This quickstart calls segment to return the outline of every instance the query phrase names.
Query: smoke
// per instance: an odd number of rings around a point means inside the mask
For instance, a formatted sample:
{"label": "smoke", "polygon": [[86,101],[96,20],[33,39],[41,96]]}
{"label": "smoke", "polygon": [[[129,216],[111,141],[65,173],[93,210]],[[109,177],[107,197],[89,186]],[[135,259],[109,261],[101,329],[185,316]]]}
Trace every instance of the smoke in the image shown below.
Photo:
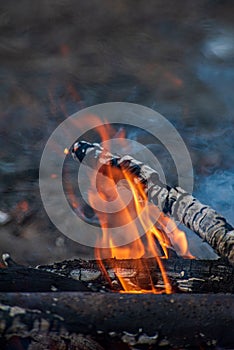
{"label": "smoke", "polygon": [[228,170],[220,171],[216,171],[215,173],[205,177],[200,177],[195,194],[201,201],[208,204],[214,208],[218,212],[224,216],[231,225],[234,225],[234,168]]}

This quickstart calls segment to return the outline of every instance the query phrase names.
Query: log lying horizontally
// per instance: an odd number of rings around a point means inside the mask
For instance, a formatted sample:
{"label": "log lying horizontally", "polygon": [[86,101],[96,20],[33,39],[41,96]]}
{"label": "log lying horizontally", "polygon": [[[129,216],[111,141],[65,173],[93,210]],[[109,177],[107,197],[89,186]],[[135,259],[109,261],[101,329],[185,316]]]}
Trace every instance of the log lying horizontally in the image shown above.
{"label": "log lying horizontally", "polygon": [[[8,321],[0,323],[0,334],[10,336],[12,332],[16,335],[27,337],[36,332],[45,329],[48,337],[53,332],[61,333],[61,328],[65,329],[62,333],[78,333],[84,336],[91,335],[95,342],[105,341],[104,349],[120,349],[121,347],[112,347],[113,341],[118,341],[139,348],[148,344],[147,349],[157,349],[164,345],[177,348],[184,347],[191,349],[223,348],[231,349],[234,343],[233,325],[234,321],[234,296],[222,294],[210,295],[183,295],[179,294],[171,295],[136,294],[102,293],[79,293],[63,292],[61,293],[0,293],[0,302],[4,305],[14,306],[14,308],[0,307],[0,314]],[[85,347],[66,347],[66,349],[101,349],[97,347],[90,347],[87,343]]]}
{"label": "log lying horizontally", "polygon": [[[106,278],[101,272],[98,260],[86,260],[78,259],[59,262],[51,265],[38,266],[37,268],[61,275],[68,278],[73,278],[88,285],[91,291],[99,291],[122,290],[122,287],[118,280],[116,274],[121,275],[130,280],[132,284],[140,286],[144,289],[150,289],[152,281],[159,291],[164,287],[161,271],[155,259],[153,258],[142,258],[140,259],[128,259],[124,260],[110,259],[106,259],[102,261],[102,265],[106,270],[112,285],[110,286]],[[204,260],[186,259],[178,257],[177,258],[163,259],[163,264],[171,284],[174,292],[181,293],[234,293],[234,267],[227,264],[220,260]],[[145,272],[150,272],[150,275]]]}
{"label": "log lying horizontally", "polygon": [[[105,268],[109,277],[109,282],[101,272],[98,260],[85,260],[79,259],[63,261],[49,265],[41,265],[36,268],[21,266],[16,264],[7,268],[0,268],[0,292],[24,292],[75,291],[85,292],[90,291],[99,291],[106,292],[122,290],[122,286],[117,276],[122,276],[134,285],[146,290],[151,289],[152,282],[159,292],[165,288],[161,272],[159,266],[154,258],[143,258],[126,260],[108,259],[103,260],[102,264]],[[171,284],[173,292],[181,293],[234,293],[234,267],[221,260],[204,260],[186,259],[177,257],[177,258],[164,259],[163,264]],[[149,272],[147,275],[146,270]]]}
{"label": "log lying horizontally", "polygon": [[128,155],[124,156],[114,155],[104,149],[97,143],[90,143],[83,141],[79,141],[74,144],[71,151],[74,158],[81,162],[84,161],[88,166],[98,168],[102,174],[108,176],[108,167],[118,168],[122,172],[127,172],[133,174],[135,183],[141,182],[144,186],[149,201],[157,205],[160,210],[182,223],[200,236],[205,241],[212,246],[219,255],[228,259],[230,263],[234,264],[234,229],[231,225],[227,223],[226,219],[210,207],[201,203],[194,197],[179,187],[171,188],[160,181],[158,173],[153,169]]}
{"label": "log lying horizontally", "polygon": [[[140,259],[128,259],[124,260],[110,259],[106,259],[102,261],[102,266],[104,266],[109,277],[109,282],[100,269],[100,263],[96,260],[84,260],[80,259],[70,260],[54,263],[51,265],[41,265],[35,268],[17,265],[16,263],[9,267],[0,269],[0,292],[30,292],[71,291],[99,291],[106,292],[122,290],[122,286],[117,276],[122,276],[132,284],[146,290],[151,290],[152,282],[158,291],[162,291],[165,287],[160,268],[154,258],[142,258]],[[163,264],[171,284],[173,292],[182,293],[234,293],[234,267],[221,260],[203,260],[187,259],[176,257],[177,258],[163,259]]]}
{"label": "log lying horizontally", "polygon": [[[103,348],[90,337],[68,332],[63,318],[56,313],[51,311],[47,305],[44,310],[19,307],[20,302],[16,300],[14,302],[14,306],[5,305],[0,302],[0,341],[1,349],[12,349],[43,350],[48,349],[71,350],[103,350]],[[54,301],[58,300],[55,296]]]}
{"label": "log lying horizontally", "polygon": [[[126,349],[126,345],[149,350],[158,349],[166,345],[171,348],[185,347],[191,349],[209,348],[214,350],[214,346],[230,349],[234,341],[233,325],[234,319],[234,296],[226,293],[234,293],[234,267],[221,260],[205,261],[184,259],[179,257],[164,260],[164,265],[170,280],[177,294],[170,295],[138,294],[127,294],[108,292],[110,288],[100,270],[98,261],[72,260],[31,268],[18,265],[9,256],[3,261],[9,266],[0,270],[0,345],[6,343],[6,348],[10,348],[17,336],[18,348],[24,349],[25,338],[30,344],[28,350],[40,350],[49,349],[52,343],[55,349],[68,350],[85,350]],[[146,265],[152,276],[151,280],[157,282],[160,290],[162,279],[158,265],[154,258],[125,260],[107,259],[102,261],[113,283],[113,291],[117,285],[115,270],[132,280],[144,285],[148,283],[145,274]],[[88,292],[95,289],[103,293]],[[8,294],[7,287],[14,292]],[[34,292],[38,289],[44,293]],[[190,294],[196,291],[200,294]]]}

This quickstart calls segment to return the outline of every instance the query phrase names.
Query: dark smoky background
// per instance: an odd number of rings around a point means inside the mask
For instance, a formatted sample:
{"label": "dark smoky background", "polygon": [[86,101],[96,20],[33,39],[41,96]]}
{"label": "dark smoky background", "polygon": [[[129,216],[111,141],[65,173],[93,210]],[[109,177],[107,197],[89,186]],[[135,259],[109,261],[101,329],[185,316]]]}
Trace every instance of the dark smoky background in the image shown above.
{"label": "dark smoky background", "polygon": [[[47,140],[52,132],[65,118],[85,107],[100,103],[117,101],[137,103],[153,108],[166,117],[176,128],[184,139],[193,161],[195,182],[194,195],[203,202],[211,205],[234,224],[234,128],[234,97],[234,25],[233,21],[234,3],[230,0],[177,1],[161,0],[140,1],[128,0],[111,1],[45,0],[22,0],[18,2],[9,0],[0,3],[0,134],[0,222],[0,253],[9,252],[18,262],[30,264],[45,263],[67,258],[92,256],[90,248],[75,243],[61,234],[49,220],[41,202],[38,184],[38,174],[41,155]],[[142,142],[142,134],[133,130],[128,130],[127,135]],[[166,167],[168,155],[160,155],[159,159]],[[151,148],[157,156],[158,148],[151,144]]]}

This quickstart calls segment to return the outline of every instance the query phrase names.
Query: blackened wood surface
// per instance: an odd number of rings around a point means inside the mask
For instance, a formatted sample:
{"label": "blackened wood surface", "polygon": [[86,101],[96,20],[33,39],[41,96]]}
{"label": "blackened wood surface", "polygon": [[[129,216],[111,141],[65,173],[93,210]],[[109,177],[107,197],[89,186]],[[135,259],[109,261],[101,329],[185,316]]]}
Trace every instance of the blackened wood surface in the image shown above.
{"label": "blackened wood surface", "polygon": [[[64,293],[0,293],[0,302],[5,305],[17,306],[31,310],[38,310],[44,314],[56,315],[60,318],[68,331],[86,335],[90,334],[96,339],[103,333],[108,337],[114,336],[118,339],[124,339],[127,332],[135,335],[136,340],[141,333],[156,337],[158,343],[166,340],[169,346],[204,346],[213,345],[225,347],[231,349],[234,343],[233,325],[234,321],[234,296],[222,294],[212,295],[177,294],[173,295],[135,294],[62,292]],[[31,322],[27,327],[34,327]],[[8,326],[10,331],[10,323]]]}
{"label": "blackened wood surface", "polygon": [[51,312],[46,306],[45,310],[22,308],[18,306],[8,306],[0,303],[0,350],[50,350],[54,349],[59,350],[102,350],[104,349],[89,336],[84,336],[74,333],[68,333],[66,327],[63,317]]}
{"label": "blackened wood surface", "polygon": [[7,268],[0,268],[0,292],[19,292],[23,291],[32,292],[38,292],[61,291],[87,291],[88,289],[82,281],[78,281],[71,278],[64,277],[53,273],[41,270],[19,266]]}
{"label": "blackened wood surface", "polygon": [[[112,283],[110,286],[105,277],[100,271],[99,264],[96,260],[88,261],[80,259],[60,262],[49,265],[40,266],[37,268],[29,268],[21,266],[15,266],[0,269],[0,292],[38,292],[61,291],[99,291],[105,289],[106,291],[122,289],[117,276],[118,274],[126,275],[129,280],[134,284],[139,286],[144,289],[148,289],[151,284],[150,277],[154,284],[163,290],[163,282],[161,272],[155,259],[149,258],[137,260],[139,259],[123,260],[109,259],[102,261],[104,265]],[[221,260],[213,260],[215,261],[175,258],[161,260],[162,261],[173,288],[173,292],[214,293],[234,293],[234,267]]]}
{"label": "blackened wood surface", "polygon": [[[205,293],[209,292],[214,293],[220,292],[229,293],[234,293],[234,267],[221,259],[217,260],[203,260],[175,258],[163,259],[162,262],[169,278],[176,292],[190,292]],[[162,283],[162,279],[161,272],[154,257],[149,259],[135,259],[127,260],[107,259],[102,262],[110,276],[112,280],[115,279],[112,272],[118,270],[119,273],[129,272],[129,275],[133,274],[132,283],[141,284],[142,288],[147,288],[147,283],[151,282],[147,280],[146,273],[148,270],[155,284]],[[95,260],[85,261],[87,260],[76,259],[78,260],[65,261],[46,266],[39,266],[39,268],[66,276],[72,276],[79,280],[86,282],[92,282],[93,286],[103,286],[106,282],[105,278],[101,275],[98,262]]]}

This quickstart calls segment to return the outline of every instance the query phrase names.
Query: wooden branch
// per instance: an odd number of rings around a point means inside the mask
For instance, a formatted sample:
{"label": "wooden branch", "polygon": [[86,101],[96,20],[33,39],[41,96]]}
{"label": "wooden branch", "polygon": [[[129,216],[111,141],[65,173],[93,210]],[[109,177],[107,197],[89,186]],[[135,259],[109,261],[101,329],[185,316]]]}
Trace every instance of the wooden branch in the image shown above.
{"label": "wooden branch", "polygon": [[231,225],[227,223],[226,219],[210,207],[201,203],[194,197],[179,187],[171,188],[160,181],[158,173],[153,169],[128,155],[124,156],[114,155],[104,149],[97,143],[92,144],[84,141],[80,141],[75,143],[71,151],[74,158],[79,161],[83,161],[89,166],[97,168],[103,174],[108,176],[108,167],[118,168],[124,177],[124,172],[132,173],[135,183],[139,182],[143,184],[144,188],[149,200],[156,205],[161,211],[182,223],[199,235],[204,241],[208,242],[219,255],[228,259],[230,263],[234,264],[234,229]]}

